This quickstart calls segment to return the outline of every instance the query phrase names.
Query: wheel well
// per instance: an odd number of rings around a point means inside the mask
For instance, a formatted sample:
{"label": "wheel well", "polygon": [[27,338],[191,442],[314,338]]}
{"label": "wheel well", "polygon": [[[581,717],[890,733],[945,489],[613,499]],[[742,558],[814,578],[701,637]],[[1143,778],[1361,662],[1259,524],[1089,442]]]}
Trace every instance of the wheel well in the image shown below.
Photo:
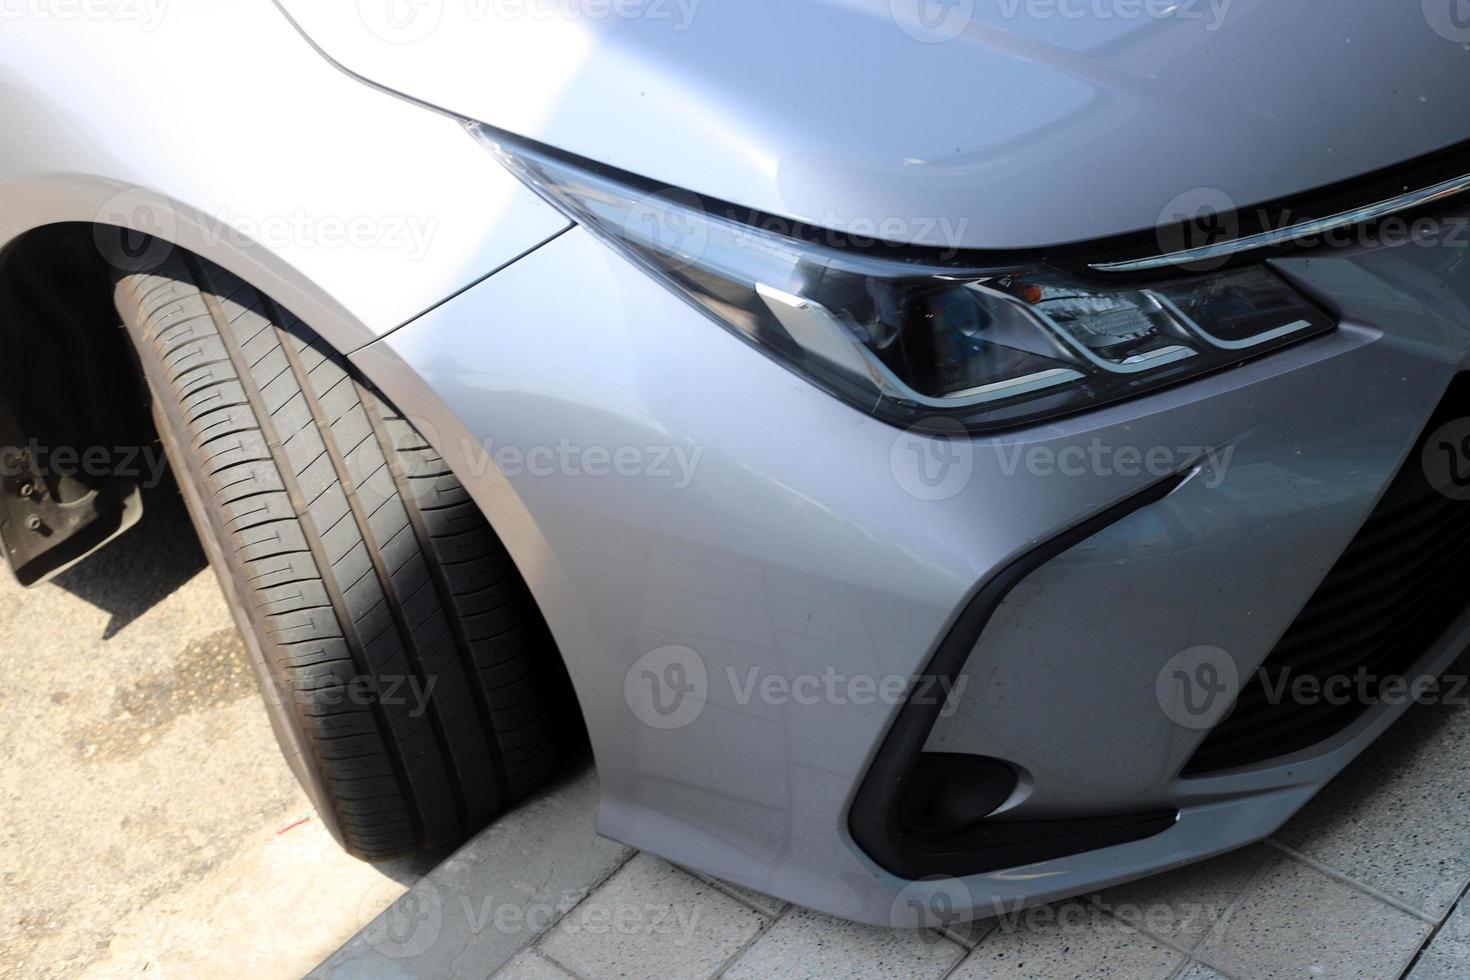
{"label": "wheel well", "polygon": [[[118,228],[90,223],[61,223],[31,230],[0,250],[0,547],[23,585],[40,584],[79,562],[133,526],[142,516],[142,491],[169,479],[167,462],[152,419],[147,387],[135,352],[114,304],[114,283],[120,269],[108,258],[157,257],[154,240],[139,239]],[[574,760],[590,756],[582,714],[560,652],[551,639],[552,662],[543,665],[562,724],[563,747]],[[527,597],[539,614],[535,596]]]}
{"label": "wheel well", "polygon": [[6,558],[22,583],[30,586],[57,574],[129,528],[140,516],[139,488],[162,473],[162,456],[154,435],[141,376],[112,304],[112,270],[102,254],[94,225],[68,222],[30,230],[0,251],[0,535]]}

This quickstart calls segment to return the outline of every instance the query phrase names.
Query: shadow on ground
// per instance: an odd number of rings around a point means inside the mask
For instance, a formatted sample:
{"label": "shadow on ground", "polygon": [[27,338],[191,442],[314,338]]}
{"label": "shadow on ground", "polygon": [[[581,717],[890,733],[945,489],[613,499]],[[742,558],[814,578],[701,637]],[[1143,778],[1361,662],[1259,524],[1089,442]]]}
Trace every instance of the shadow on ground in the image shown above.
{"label": "shadow on ground", "polygon": [[143,516],[140,523],[80,565],[53,579],[53,584],[111,615],[102,639],[110,639],[206,568],[208,564],[175,483],[169,477],[156,488],[143,492]]}

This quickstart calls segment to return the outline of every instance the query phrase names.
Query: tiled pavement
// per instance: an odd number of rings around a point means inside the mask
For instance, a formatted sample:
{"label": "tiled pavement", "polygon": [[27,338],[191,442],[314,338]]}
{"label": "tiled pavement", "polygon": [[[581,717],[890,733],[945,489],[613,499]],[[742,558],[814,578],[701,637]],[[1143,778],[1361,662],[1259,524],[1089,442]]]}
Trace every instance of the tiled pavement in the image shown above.
{"label": "tiled pavement", "polygon": [[1399,978],[1439,980],[1470,978],[1470,807],[1470,707],[1417,706],[1272,840],[1208,862],[1052,907],[976,923],[941,934],[856,926],[699,876],[596,837],[592,832],[593,776],[587,773],[505,818],[445,863],[317,970],[329,977],[440,976],[539,978],[664,977],[1167,978]]}

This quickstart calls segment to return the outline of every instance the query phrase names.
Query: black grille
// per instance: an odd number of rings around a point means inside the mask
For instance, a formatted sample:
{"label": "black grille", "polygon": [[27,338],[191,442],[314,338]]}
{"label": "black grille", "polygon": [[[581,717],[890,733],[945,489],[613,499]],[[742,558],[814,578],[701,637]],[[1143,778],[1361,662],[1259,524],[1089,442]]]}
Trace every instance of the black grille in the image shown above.
{"label": "black grille", "polygon": [[[1257,673],[1248,681],[1232,713],[1207,736],[1183,771],[1185,775],[1219,771],[1257,763],[1307,748],[1345,729],[1373,703],[1358,696],[1360,674],[1377,679],[1365,689],[1375,696],[1388,677],[1405,674],[1470,603],[1470,502],[1458,501],[1436,490],[1426,476],[1422,458],[1425,442],[1448,422],[1470,416],[1470,376],[1458,376],[1384,497]],[[1309,674],[1321,682],[1344,675],[1352,681],[1347,696],[1298,704],[1286,694],[1272,703],[1262,673],[1275,689]]]}

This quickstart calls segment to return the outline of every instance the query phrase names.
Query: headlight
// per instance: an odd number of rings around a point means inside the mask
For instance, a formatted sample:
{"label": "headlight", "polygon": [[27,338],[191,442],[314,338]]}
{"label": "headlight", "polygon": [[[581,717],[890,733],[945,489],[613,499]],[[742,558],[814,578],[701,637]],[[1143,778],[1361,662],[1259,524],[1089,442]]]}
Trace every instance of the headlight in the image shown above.
{"label": "headlight", "polygon": [[1335,322],[1265,267],[1249,267],[1207,276],[1116,287],[1037,265],[977,270],[896,260],[776,232],[715,212],[684,192],[651,192],[589,163],[576,164],[474,123],[470,130],[517,175],[570,217],[617,248],[720,323],[823,387],[867,412],[902,425],[946,414],[977,430],[1024,423],[1101,405],[1215,370],[1332,328]]}

